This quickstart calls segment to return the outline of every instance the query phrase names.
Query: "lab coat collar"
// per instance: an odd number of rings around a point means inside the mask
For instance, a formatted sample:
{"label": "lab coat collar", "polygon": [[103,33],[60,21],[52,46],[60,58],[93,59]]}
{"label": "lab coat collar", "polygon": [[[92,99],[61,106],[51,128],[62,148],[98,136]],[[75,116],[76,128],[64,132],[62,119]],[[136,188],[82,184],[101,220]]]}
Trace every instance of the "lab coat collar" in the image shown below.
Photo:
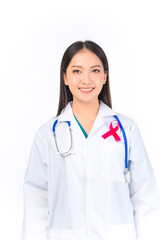
{"label": "lab coat collar", "polygon": [[[102,125],[104,124],[105,117],[110,116],[116,115],[116,112],[107,105],[101,100],[99,100],[99,104],[100,104],[98,113],[94,123],[88,137],[97,129]],[[65,121],[70,121],[71,124],[70,127],[72,129],[79,133],[80,135],[84,135],[83,134],[73,114],[72,107],[72,105],[73,101],[69,101],[64,110],[62,110],[62,111],[58,117],[58,122]]]}

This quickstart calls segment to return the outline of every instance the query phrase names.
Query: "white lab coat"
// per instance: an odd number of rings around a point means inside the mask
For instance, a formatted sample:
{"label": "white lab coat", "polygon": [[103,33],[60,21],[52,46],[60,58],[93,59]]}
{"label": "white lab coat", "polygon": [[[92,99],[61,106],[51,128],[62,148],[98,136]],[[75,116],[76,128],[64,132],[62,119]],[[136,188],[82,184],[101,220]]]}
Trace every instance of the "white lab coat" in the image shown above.
{"label": "white lab coat", "polygon": [[[22,233],[22,240],[115,240],[119,239],[128,240],[147,240],[152,238],[155,240],[160,240],[160,235],[158,229],[154,230],[154,221],[157,221],[160,207],[160,201],[154,174],[150,163],[140,134],[136,124],[133,120],[126,116],[116,113],[103,102],[99,99],[100,105],[99,111],[88,138],[85,137],[74,117],[71,106],[72,102],[69,102],[65,109],[58,117],[59,121],[71,121],[72,145],[73,153],[65,157],[58,155],[52,130],[53,124],[57,117],[55,117],[43,124],[38,130],[34,140],[24,181],[24,215]],[[108,131],[110,122],[115,119],[113,115],[118,116],[125,130],[128,142],[128,149],[129,163],[131,174],[131,181],[129,184],[125,181],[123,173],[124,169],[124,140],[120,127],[117,133],[121,139],[118,143],[113,136],[103,139],[102,135]],[[70,141],[66,128],[62,125],[57,126],[57,140],[63,151]]]}

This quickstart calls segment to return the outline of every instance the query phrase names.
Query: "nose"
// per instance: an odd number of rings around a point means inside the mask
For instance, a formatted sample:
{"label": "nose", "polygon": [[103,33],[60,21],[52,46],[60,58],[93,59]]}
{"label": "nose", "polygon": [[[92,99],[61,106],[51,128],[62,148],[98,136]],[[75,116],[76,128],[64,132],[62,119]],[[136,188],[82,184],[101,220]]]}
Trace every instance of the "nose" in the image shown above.
{"label": "nose", "polygon": [[87,72],[86,71],[83,75],[82,79],[82,83],[83,83],[87,84],[91,82],[90,74]]}

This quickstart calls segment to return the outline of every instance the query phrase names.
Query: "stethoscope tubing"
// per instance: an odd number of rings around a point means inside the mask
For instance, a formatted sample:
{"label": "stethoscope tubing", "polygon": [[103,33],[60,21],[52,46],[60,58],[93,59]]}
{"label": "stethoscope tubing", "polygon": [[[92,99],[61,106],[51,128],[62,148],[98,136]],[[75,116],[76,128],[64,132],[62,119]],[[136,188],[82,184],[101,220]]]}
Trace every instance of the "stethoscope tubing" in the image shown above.
{"label": "stethoscope tubing", "polygon": [[[128,172],[130,175],[128,167],[128,147],[126,134],[122,125],[121,122],[117,116],[118,115],[113,115],[116,119],[118,122],[120,126],[120,128],[122,132],[124,140],[125,152],[125,168],[124,175],[127,176]],[[55,142],[58,154],[62,155],[63,156],[68,156],[66,155],[70,154],[72,147],[72,136],[70,126],[71,125],[70,121],[64,121],[68,123],[68,125],[70,132],[71,141],[71,145],[70,149],[66,152],[62,153],[60,152],[57,144],[55,129],[58,122],[58,118],[54,123],[52,129],[55,140]]]}
{"label": "stethoscope tubing", "polygon": [[[55,121],[52,128],[53,133],[55,133],[55,128],[58,122],[58,119],[56,120]],[[67,122],[69,127],[70,127],[71,124],[70,121],[64,121]]]}
{"label": "stethoscope tubing", "polygon": [[72,149],[72,136],[70,126],[71,125],[70,121],[64,121],[68,123],[68,125],[70,132],[71,145],[69,150],[63,153],[60,152],[58,146],[56,138],[55,128],[58,122],[58,118],[54,123],[52,129],[55,140],[55,142],[58,154],[62,155],[63,156],[67,156],[69,153],[70,155],[70,153]]}
{"label": "stethoscope tubing", "polygon": [[128,147],[126,134],[122,125],[118,117],[116,116],[118,115],[114,115],[114,116],[119,123],[123,136],[124,140],[125,150],[125,169],[129,170],[128,169]]}

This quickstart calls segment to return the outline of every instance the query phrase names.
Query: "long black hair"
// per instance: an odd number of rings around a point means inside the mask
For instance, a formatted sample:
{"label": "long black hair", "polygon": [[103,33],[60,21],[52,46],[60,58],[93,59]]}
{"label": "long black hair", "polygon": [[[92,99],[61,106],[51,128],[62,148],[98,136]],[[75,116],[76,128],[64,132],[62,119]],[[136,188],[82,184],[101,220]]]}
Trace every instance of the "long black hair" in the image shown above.
{"label": "long black hair", "polygon": [[72,58],[76,53],[84,48],[86,48],[91,51],[98,56],[102,63],[103,64],[104,72],[107,73],[107,79],[99,95],[98,94],[98,99],[100,99],[105,103],[111,108],[112,108],[111,95],[110,91],[109,78],[109,69],[107,57],[101,47],[94,42],[89,40],[85,40],[87,41],[77,41],[71,44],[66,50],[62,58],[60,69],[60,89],[59,102],[57,114],[56,116],[58,116],[68,103],[68,102],[73,101],[73,96],[69,89],[68,85],[65,85],[64,80],[64,73],[66,73],[66,70]]}

